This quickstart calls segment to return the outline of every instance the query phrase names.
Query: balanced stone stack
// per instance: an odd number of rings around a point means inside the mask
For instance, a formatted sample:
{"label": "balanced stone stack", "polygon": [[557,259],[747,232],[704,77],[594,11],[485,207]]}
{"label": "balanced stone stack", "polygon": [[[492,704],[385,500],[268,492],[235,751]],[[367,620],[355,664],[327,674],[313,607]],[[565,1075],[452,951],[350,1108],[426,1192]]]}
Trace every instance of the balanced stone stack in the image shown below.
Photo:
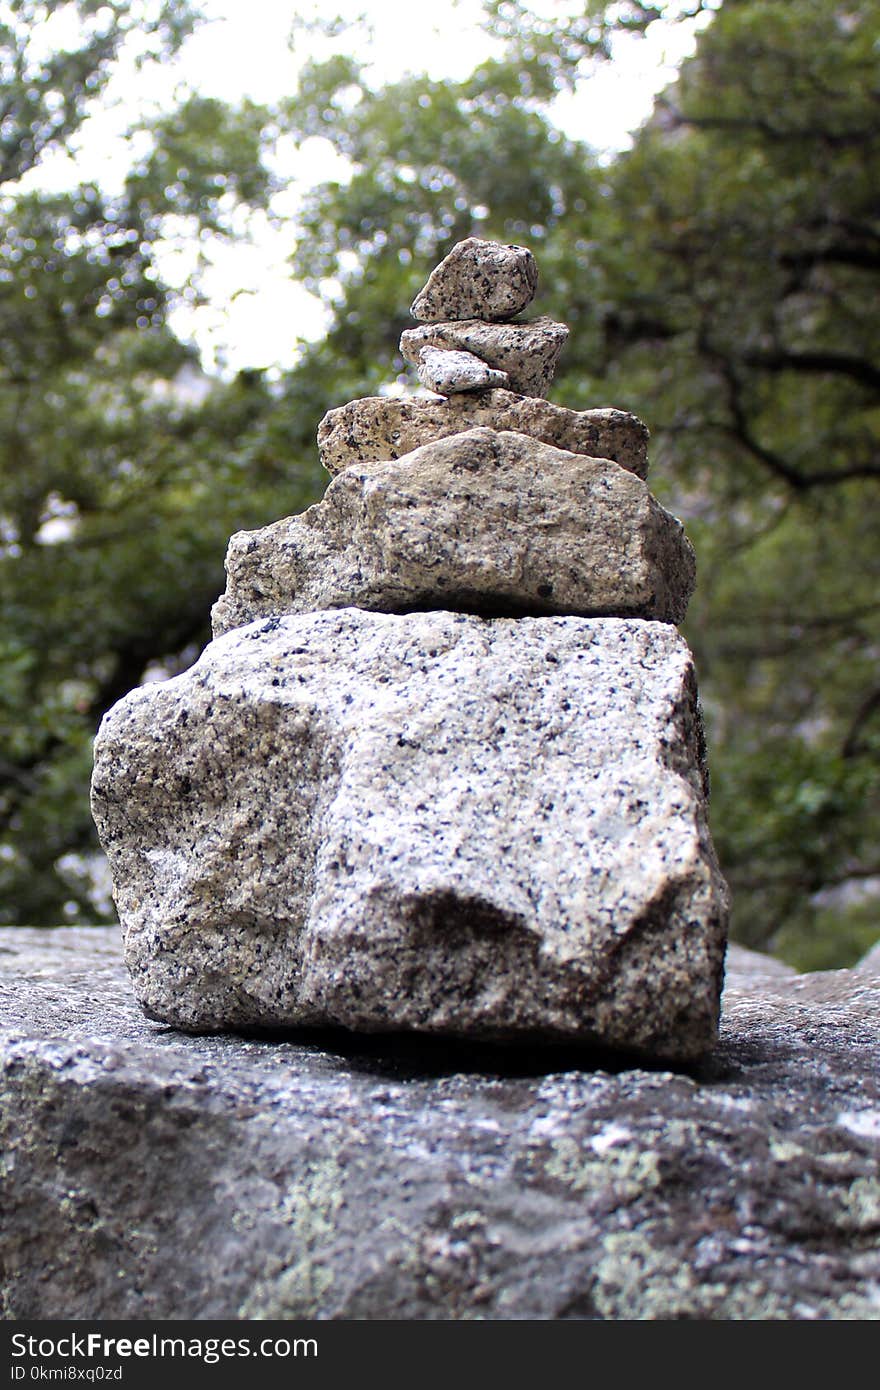
{"label": "balanced stone stack", "polygon": [[698,1058],[716,1039],[728,900],[708,830],[705,759],[692,658],[677,629],[694,584],[694,557],[680,523],[657,503],[645,485],[647,431],[637,418],[618,410],[569,411],[544,399],[568,329],[545,318],[517,319],[534,297],[538,273],[529,250],[469,238],[438,265],[412,307],[420,326],[403,333],[401,349],[433,396],[365,398],[331,411],[318,427],[319,450],[332,479],[322,501],[305,512],[230,541],[227,589],[214,610],[215,639],[190,672],[132,692],[105,717],[96,745],[92,808],[113,874],[129,972],[146,1014],[189,1031],[334,1026],[366,1031],[412,1031],[502,1042],[577,1042],[676,1060]]}

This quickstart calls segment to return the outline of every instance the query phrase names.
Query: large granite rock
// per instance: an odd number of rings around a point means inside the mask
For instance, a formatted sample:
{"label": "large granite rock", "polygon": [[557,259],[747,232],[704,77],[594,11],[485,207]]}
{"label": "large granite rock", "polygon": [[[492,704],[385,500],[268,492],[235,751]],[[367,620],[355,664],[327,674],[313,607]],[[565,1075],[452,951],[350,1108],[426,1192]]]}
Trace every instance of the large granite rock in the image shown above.
{"label": "large granite rock", "polygon": [[1,1315],[9,1319],[325,1319],[876,1320],[880,1313],[880,978],[844,971],[800,978],[731,948],[719,1047],[696,1073],[624,1069],[585,1053],[500,1050],[327,1033],[273,1040],[186,1036],[144,1020],[128,988],[115,929],[6,930],[0,930],[0,1134],[3,1156]]}
{"label": "large granite rock", "polygon": [[544,397],[552,382],[559,357],[569,335],[568,327],[545,316],[528,322],[499,324],[473,319],[456,322],[432,323],[403,331],[400,341],[400,350],[408,362],[418,366],[421,351],[426,347],[469,352],[508,376],[511,391],[527,396]]}
{"label": "large granite rock", "polygon": [[264,616],[349,606],[388,612],[425,608],[477,611],[485,615],[564,614],[641,617],[671,622],[682,621],[695,582],[695,558],[680,523],[654,500],[645,483],[613,462],[565,452],[516,433],[476,429],[428,444],[396,461],[349,467],[331,482],[322,501],[304,513],[232,538],[227,554],[227,590],[214,609],[215,636]]}
{"label": "large granite rock", "polygon": [[612,408],[578,411],[498,389],[471,395],[461,394],[447,400],[376,397],[361,398],[327,412],[318,426],[318,446],[321,463],[333,475],[354,464],[396,459],[431,441],[478,427],[515,431],[571,452],[610,459],[643,478],[647,476],[647,428],[636,416]]}
{"label": "large granite rock", "polygon": [[698,1057],[714,1043],[726,924],[726,896],[706,824],[702,741],[690,652],[677,631],[665,624],[619,619],[534,618],[491,620],[441,612],[395,616],[345,609],[253,623],[213,642],[189,673],[133,691],[105,717],[96,743],[92,809],[111,866],[135,992],[150,1016],[191,1030],[329,1024],[365,1031],[400,1030],[493,1039],[575,1039],[672,1058]]}
{"label": "large granite rock", "polygon": [[426,284],[416,297],[411,308],[412,316],[421,322],[477,318],[496,321],[510,319],[526,307],[534,298],[538,281],[537,265],[531,251],[514,243],[506,245],[471,237],[456,244],[451,251],[432,271]]}

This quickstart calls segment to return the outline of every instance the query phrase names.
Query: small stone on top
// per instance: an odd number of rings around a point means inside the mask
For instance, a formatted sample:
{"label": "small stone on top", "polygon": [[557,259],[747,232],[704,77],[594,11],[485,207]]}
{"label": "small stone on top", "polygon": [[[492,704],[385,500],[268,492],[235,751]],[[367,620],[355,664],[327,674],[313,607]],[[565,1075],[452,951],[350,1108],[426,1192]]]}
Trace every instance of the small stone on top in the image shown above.
{"label": "small stone on top", "polygon": [[496,322],[510,320],[533,300],[537,287],[538,271],[533,255],[527,248],[516,245],[504,245],[472,237],[458,243],[433,271],[411,306],[411,315],[422,323],[478,318]]}

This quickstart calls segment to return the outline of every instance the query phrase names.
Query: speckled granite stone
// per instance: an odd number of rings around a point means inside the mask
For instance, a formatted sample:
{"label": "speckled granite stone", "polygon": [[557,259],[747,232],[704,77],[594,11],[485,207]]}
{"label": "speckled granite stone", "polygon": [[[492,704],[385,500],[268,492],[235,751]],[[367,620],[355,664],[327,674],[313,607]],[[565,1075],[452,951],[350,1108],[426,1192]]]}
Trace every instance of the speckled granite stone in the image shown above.
{"label": "speckled granite stone", "polygon": [[390,613],[425,607],[475,611],[488,615],[531,614],[623,615],[681,622],[696,579],[694,556],[680,523],[659,505],[639,478],[610,461],[562,451],[515,433],[476,429],[430,443],[396,461],[348,467],[331,482],[323,500],[302,514],[232,538],[227,554],[227,590],[214,608],[215,636],[261,617],[351,605]]}
{"label": "speckled granite stone", "polygon": [[327,412],[318,426],[318,447],[322,465],[334,475],[352,464],[396,459],[431,441],[477,427],[511,430],[577,454],[610,459],[643,478],[647,476],[647,428],[636,416],[611,408],[575,411],[537,399],[498,389],[471,395],[461,393],[447,400],[376,397],[361,398]]}
{"label": "speckled granite stone", "polygon": [[490,620],[441,612],[388,615],[346,609],[257,622],[216,640],[189,673],[135,690],[106,715],[96,742],[92,810],[109,859],[135,992],[150,1016],[192,1030],[326,1023],[364,1031],[403,1030],[490,1039],[569,1038],[671,1058],[695,1057],[709,1050],[715,1037],[728,904],[707,827],[701,732],[689,649],[670,625],[622,619],[535,618]]}
{"label": "speckled granite stone", "polygon": [[404,331],[400,340],[400,350],[407,361],[417,366],[421,350],[426,346],[472,353],[490,366],[507,374],[511,391],[527,396],[544,397],[553,379],[559,357],[569,335],[568,327],[545,316],[531,321],[502,324],[488,323],[480,319],[433,323]]}
{"label": "speckled granite stone", "polygon": [[511,244],[507,245],[472,237],[459,242],[431,273],[429,279],[412,304],[411,313],[419,322],[431,322],[444,319],[466,319],[475,317],[490,320],[511,319],[531,302],[537,290],[538,273],[533,255],[527,248]]}
{"label": "speckled granite stone", "polygon": [[424,346],[419,352],[417,372],[420,383],[431,391],[444,395],[495,388],[506,388],[509,383],[507,374],[489,366],[479,358],[468,352],[447,350]]}

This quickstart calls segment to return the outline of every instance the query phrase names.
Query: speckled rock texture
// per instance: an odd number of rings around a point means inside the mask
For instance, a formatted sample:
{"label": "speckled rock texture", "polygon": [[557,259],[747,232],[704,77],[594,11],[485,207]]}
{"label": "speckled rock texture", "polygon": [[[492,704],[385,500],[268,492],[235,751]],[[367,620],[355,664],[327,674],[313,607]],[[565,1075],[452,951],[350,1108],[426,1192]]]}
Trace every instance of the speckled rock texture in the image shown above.
{"label": "speckled rock texture", "polygon": [[349,467],[331,482],[322,501],[301,514],[232,538],[227,554],[227,589],[213,610],[215,636],[263,617],[354,605],[371,611],[402,612],[418,608],[480,612],[485,615],[562,614],[641,617],[678,623],[683,619],[695,580],[695,559],[680,522],[658,504],[643,481],[611,461],[562,451],[519,434],[480,428],[442,439],[396,461]]}
{"label": "speckled rock texture", "polygon": [[510,384],[507,374],[489,366],[479,358],[468,352],[446,350],[425,346],[419,352],[417,373],[420,383],[428,389],[443,395],[495,388],[505,388]]}
{"label": "speckled rock texture", "polygon": [[530,321],[504,324],[488,323],[480,319],[435,323],[403,331],[400,341],[400,350],[408,362],[418,366],[420,351],[426,347],[469,352],[493,367],[507,374],[511,391],[527,396],[544,397],[552,382],[560,355],[569,335],[568,327],[545,316]]}
{"label": "speckled rock texture", "polygon": [[321,463],[333,475],[354,464],[396,459],[433,440],[479,427],[514,431],[571,452],[610,459],[642,478],[646,478],[648,429],[638,417],[612,408],[577,411],[498,389],[471,395],[461,393],[447,400],[376,397],[361,398],[327,412],[318,428],[318,446]]}
{"label": "speckled rock texture", "polygon": [[880,978],[850,971],[799,977],[731,948],[719,1046],[704,1065],[691,1073],[625,1068],[586,1052],[495,1049],[326,1032],[282,1038],[190,1037],[144,1020],[128,988],[115,929],[6,929],[0,930],[0,1132],[3,1168],[1,1301],[5,1319],[298,1319],[877,1320],[880,1311]]}
{"label": "speckled rock texture", "polygon": [[484,1039],[571,1038],[672,1058],[698,1057],[714,1043],[728,904],[707,827],[702,739],[690,650],[670,625],[623,619],[533,618],[491,620],[442,612],[387,615],[344,609],[258,622],[218,638],[187,674],[130,692],[103,720],[94,751],[93,812],[110,863],[134,989],[149,1016],[192,1030],[330,1024],[363,1031],[402,1030]]}
{"label": "speckled rock texture", "polygon": [[432,272],[426,284],[413,302],[410,314],[420,322],[477,318],[497,321],[511,319],[531,302],[537,289],[538,271],[533,255],[527,248],[511,244],[505,245],[472,237],[457,243]]}

